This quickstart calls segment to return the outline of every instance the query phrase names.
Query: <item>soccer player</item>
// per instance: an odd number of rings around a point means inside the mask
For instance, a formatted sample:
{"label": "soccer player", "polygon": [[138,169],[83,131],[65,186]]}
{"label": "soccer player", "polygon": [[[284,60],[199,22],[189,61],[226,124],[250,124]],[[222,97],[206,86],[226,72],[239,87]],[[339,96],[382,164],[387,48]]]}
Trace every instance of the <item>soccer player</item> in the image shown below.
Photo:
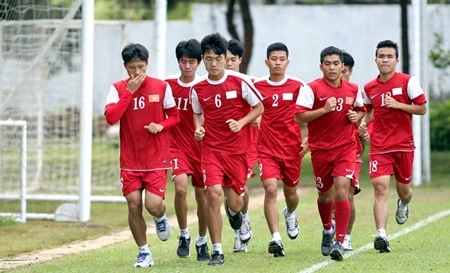
{"label": "soccer player", "polygon": [[[243,219],[243,223],[240,229],[235,231],[235,240],[233,250],[233,252],[247,252],[247,247],[248,243],[253,235],[250,224],[250,219],[248,214],[249,196],[249,192],[247,186],[245,189],[244,201],[244,205],[242,209]],[[239,72],[240,65],[244,52],[244,47],[242,43],[235,39],[228,40],[228,46],[226,58],[226,69],[233,70],[231,71]],[[257,144],[258,130],[257,123],[253,123],[254,127],[250,129],[252,140],[252,146],[247,154],[248,162],[248,174],[247,178],[254,176],[253,169],[255,165],[257,157]],[[249,112],[252,108],[249,105]]]}
{"label": "soccer player", "polygon": [[[168,240],[170,233],[170,225],[165,213],[166,208],[164,202],[166,186],[167,170],[171,167],[169,145],[169,129],[175,126],[179,121],[179,114],[170,87],[166,82],[146,75],[148,64],[149,53],[145,47],[139,44],[129,44],[122,51],[122,58],[129,78],[117,82],[112,85],[108,94],[105,107],[105,114],[107,122],[112,125],[120,120],[120,180],[122,184],[122,191],[128,205],[128,223],[135,241],[139,248],[139,254],[134,267],[149,267],[155,265],[146,238],[146,224],[143,214],[143,203],[148,212],[153,216],[158,237],[163,241]],[[145,200],[142,200],[142,193],[145,189]]]}
{"label": "soccer player", "polygon": [[412,197],[412,191],[410,185],[412,174],[414,150],[415,149],[412,131],[412,115],[424,115],[426,111],[426,97],[416,77],[396,72],[396,66],[399,61],[398,56],[398,46],[394,41],[386,40],[378,43],[376,48],[375,59],[379,72],[378,76],[364,86],[364,101],[369,111],[359,127],[365,129],[367,124],[373,119],[373,129],[370,135],[370,166],[369,172],[375,195],[373,210],[377,232],[377,236],[374,241],[374,248],[382,253],[391,251],[386,232],[388,213],[387,202],[391,175],[395,175],[397,193],[399,197],[397,201],[396,220],[397,224],[403,224],[407,221],[409,212],[408,205]]}
{"label": "soccer player", "polygon": [[[364,115],[365,110],[362,97],[357,85],[341,79],[341,74],[343,67],[343,58],[342,51],[335,47],[331,46],[322,50],[320,57],[320,68],[324,76],[308,84],[312,89],[300,92],[297,102],[298,108],[294,119],[299,123],[308,123],[308,146],[311,151],[311,159],[313,170],[316,180],[316,187],[319,192],[317,203],[323,227],[321,251],[324,256],[330,255],[333,260],[339,261],[343,259],[343,244],[350,217],[350,203],[348,199],[349,186],[354,173],[356,153],[355,125]],[[332,223],[332,210],[335,204],[335,224]],[[334,234],[337,240],[333,244]]]}
{"label": "soccer player", "polygon": [[300,231],[295,211],[298,205],[299,199],[297,188],[299,182],[301,166],[301,129],[294,119],[297,98],[300,92],[309,88],[305,82],[286,74],[286,70],[289,64],[289,52],[287,46],[282,43],[274,43],[268,46],[265,63],[269,69],[269,75],[255,81],[255,86],[264,98],[263,103],[265,111],[261,119],[260,130],[258,141],[258,157],[260,176],[265,190],[264,211],[266,219],[272,238],[268,245],[268,251],[276,257],[285,256],[284,248],[279,230],[279,216],[277,206],[277,187],[278,179],[282,180],[286,206],[283,213],[285,218],[287,235],[291,239],[296,239]]}
{"label": "soccer player", "polygon": [[201,77],[196,74],[196,72],[201,60],[202,53],[200,43],[195,39],[189,39],[191,40],[179,42],[175,51],[179,67],[181,74],[179,74],[167,77],[166,80],[172,88],[173,95],[180,114],[180,123],[171,130],[171,142],[170,147],[172,158],[172,176],[175,187],[175,192],[174,205],[177,218],[180,229],[179,244],[177,250],[178,257],[189,257],[191,239],[187,224],[187,216],[188,206],[187,202],[188,180],[188,176],[191,176],[191,182],[195,192],[195,197],[197,205],[197,213],[199,229],[199,233],[196,242],[197,260],[202,261],[206,261],[210,259],[206,240],[207,224],[206,216],[207,208],[206,193],[203,181],[203,177],[201,169],[201,150],[200,143],[194,139],[194,128],[192,108],[190,102],[190,88]]}
{"label": "soccer player", "polygon": [[[228,45],[226,39],[216,33],[205,36],[201,42],[204,64],[207,71],[207,77],[193,86],[191,90],[192,106],[194,112],[195,138],[202,142],[202,166],[205,185],[207,189],[208,211],[208,228],[213,246],[213,251],[208,265],[220,265],[224,263],[224,258],[221,241],[222,221],[220,210],[222,199],[222,191],[225,191],[227,210],[230,224],[234,230],[240,229],[242,222],[242,211],[243,207],[247,174],[247,153],[251,144],[251,140],[249,132],[250,123],[263,113],[263,107],[259,93],[243,74],[233,72],[225,69],[226,54]],[[249,105],[253,107],[251,111],[248,110]]]}
{"label": "soccer player", "polygon": [[[355,171],[353,177],[351,181],[349,192],[349,198],[351,210],[350,218],[346,234],[344,239],[343,246],[345,251],[352,251],[353,249],[351,243],[351,233],[355,219],[356,215],[356,210],[354,200],[354,196],[360,192],[361,190],[359,182],[359,176],[361,168],[362,162],[361,155],[363,151],[363,143],[359,136],[358,130],[356,130],[355,135],[357,148],[356,152]],[[355,63],[353,57],[347,52],[343,51],[343,62],[344,64],[341,76],[343,80],[349,81],[352,74],[354,65]],[[358,125],[359,124],[355,123],[356,128],[358,129]]]}

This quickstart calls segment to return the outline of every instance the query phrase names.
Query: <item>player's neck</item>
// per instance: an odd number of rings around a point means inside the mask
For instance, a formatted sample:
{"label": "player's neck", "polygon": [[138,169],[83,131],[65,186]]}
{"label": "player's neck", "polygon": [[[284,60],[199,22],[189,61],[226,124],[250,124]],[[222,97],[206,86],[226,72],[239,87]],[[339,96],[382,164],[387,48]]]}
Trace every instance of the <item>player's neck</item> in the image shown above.
{"label": "player's neck", "polygon": [[186,83],[192,83],[190,82],[194,81],[195,77],[195,73],[193,76],[187,76],[181,75],[179,79],[181,82]]}
{"label": "player's neck", "polygon": [[395,74],[396,72],[395,70],[389,73],[384,74],[380,73],[378,79],[381,82],[385,82],[389,81]]}
{"label": "player's neck", "polygon": [[272,73],[269,77],[269,80],[273,82],[280,82],[285,78],[285,74],[279,75],[272,75]]}
{"label": "player's neck", "polygon": [[340,86],[342,81],[341,78],[338,78],[334,80],[326,79],[328,78],[324,77],[325,82],[329,85],[334,87],[338,87]]}
{"label": "player's neck", "polygon": [[225,75],[225,69],[224,71],[217,75],[210,75],[212,74],[208,73],[208,79],[214,81],[218,81],[222,79]]}

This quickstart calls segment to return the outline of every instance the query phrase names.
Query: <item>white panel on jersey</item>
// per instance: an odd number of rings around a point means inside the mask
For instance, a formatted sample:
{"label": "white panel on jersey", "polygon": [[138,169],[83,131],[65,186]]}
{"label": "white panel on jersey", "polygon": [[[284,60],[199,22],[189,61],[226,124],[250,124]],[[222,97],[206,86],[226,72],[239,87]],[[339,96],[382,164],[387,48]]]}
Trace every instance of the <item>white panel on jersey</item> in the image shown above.
{"label": "white panel on jersey", "polygon": [[233,91],[226,91],[226,99],[232,99],[237,98],[237,94],[236,90],[231,90]]}
{"label": "white panel on jersey", "polygon": [[401,95],[402,93],[402,88],[400,87],[396,87],[398,88],[394,88],[392,89],[393,95]]}
{"label": "white panel on jersey", "polygon": [[285,100],[293,100],[293,93],[283,93],[282,95],[282,99]]}

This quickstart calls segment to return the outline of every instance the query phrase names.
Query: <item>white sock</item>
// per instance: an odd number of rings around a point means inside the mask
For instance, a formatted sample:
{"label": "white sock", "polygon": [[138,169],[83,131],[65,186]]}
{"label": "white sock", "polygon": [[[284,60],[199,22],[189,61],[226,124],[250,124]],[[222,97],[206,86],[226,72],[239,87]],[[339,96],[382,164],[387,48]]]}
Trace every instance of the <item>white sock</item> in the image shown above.
{"label": "white sock", "polygon": [[207,242],[206,240],[206,236],[202,236],[198,235],[196,243],[197,247],[198,246],[205,244]]}
{"label": "white sock", "polygon": [[285,212],[285,217],[288,218],[292,216],[293,215],[295,215],[295,209],[293,212],[289,212],[287,208]]}
{"label": "white sock", "polygon": [[150,253],[149,246],[146,244],[142,246],[139,246],[139,249],[140,253]]}
{"label": "white sock", "polygon": [[159,222],[166,218],[166,214],[164,214],[161,218],[155,217],[153,218],[158,222]]}
{"label": "white sock", "polygon": [[240,230],[234,230],[235,234],[235,238],[239,238],[240,234]]}
{"label": "white sock", "polygon": [[386,237],[386,230],[384,229],[378,229],[377,232],[378,236],[385,237]]}
{"label": "white sock", "polygon": [[328,230],[324,230],[324,233],[327,234],[332,234],[333,232],[333,225],[332,228]]}
{"label": "white sock", "polygon": [[351,235],[350,234],[346,234],[345,237],[344,241],[345,240],[350,241],[351,239]]}
{"label": "white sock", "polygon": [[190,238],[190,236],[188,228],[184,229],[180,229],[180,236],[186,238]]}
{"label": "white sock", "polygon": [[246,213],[244,214],[243,212],[243,221],[249,222],[250,220],[249,215],[248,217],[248,213]]}
{"label": "white sock", "polygon": [[230,209],[228,209],[229,213],[231,216],[236,216],[234,215],[238,214]]}
{"label": "white sock", "polygon": [[282,240],[281,236],[279,232],[274,232],[272,235],[272,240],[276,241],[280,241]]}
{"label": "white sock", "polygon": [[221,243],[217,243],[213,244],[213,249],[214,253],[216,251],[220,253],[218,254],[223,254],[222,246]]}
{"label": "white sock", "polygon": [[400,199],[399,205],[399,209],[403,210],[407,210],[406,209],[407,204],[403,204],[402,200]]}

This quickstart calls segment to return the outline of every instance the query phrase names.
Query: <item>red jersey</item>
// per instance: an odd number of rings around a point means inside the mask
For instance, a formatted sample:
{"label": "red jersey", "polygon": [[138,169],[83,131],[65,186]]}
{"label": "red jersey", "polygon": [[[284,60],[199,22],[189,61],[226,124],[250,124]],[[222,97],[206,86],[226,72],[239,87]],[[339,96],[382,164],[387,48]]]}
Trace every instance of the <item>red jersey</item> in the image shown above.
{"label": "red jersey", "polygon": [[[111,87],[106,101],[105,110],[106,121],[111,125],[120,120],[120,167],[122,170],[139,171],[146,171],[162,169],[169,169],[171,166],[169,147],[169,128],[178,122],[178,116],[170,86],[164,81],[147,76],[143,83],[137,91],[133,93],[127,90],[128,79],[114,83]],[[148,125],[152,122],[163,125],[165,129],[162,132],[155,134],[150,133],[144,126]],[[166,117],[169,111],[176,111],[176,119],[172,113],[167,119]]]}
{"label": "red jersey", "polygon": [[271,81],[268,76],[259,80],[255,81],[254,85],[260,92],[263,97],[264,113],[262,116],[258,141],[258,152],[267,154],[286,159],[297,159],[302,149],[301,144],[302,142],[300,125],[295,122],[294,118],[296,110],[296,101],[301,90],[306,89],[310,87],[302,80],[286,75],[282,81],[278,82]]}
{"label": "red jersey", "polygon": [[395,73],[393,77],[386,82],[380,82],[377,78],[367,83],[364,87],[364,102],[369,108],[373,108],[373,129],[370,139],[370,154],[384,153],[396,151],[413,151],[415,147],[412,130],[412,115],[404,111],[385,107],[384,100],[387,96],[393,97],[396,101],[407,104],[423,104],[427,102],[424,92],[420,86],[417,79],[413,76],[401,73]]}
{"label": "red jersey", "polygon": [[193,112],[190,97],[190,90],[193,85],[200,80],[200,76],[196,76],[193,82],[188,83],[184,83],[179,79],[180,75],[176,75],[170,76],[165,79],[170,85],[175,102],[179,111],[180,119],[180,123],[171,129],[171,136],[170,147],[175,150],[180,151],[191,157],[197,161],[200,161],[200,142],[196,141],[194,137],[194,133],[195,129],[193,119]]}
{"label": "red jersey", "polygon": [[355,134],[356,127],[353,123],[349,121],[346,115],[349,110],[358,111],[365,111],[362,95],[357,85],[346,81],[341,81],[341,86],[334,87],[326,83],[325,79],[321,78],[307,84],[312,88],[301,92],[297,100],[297,113],[301,113],[318,109],[324,106],[328,98],[335,97],[337,102],[336,106],[332,111],[313,120],[308,123],[308,145],[311,150],[326,150],[335,148],[352,143],[356,144]]}
{"label": "red jersey", "polygon": [[237,72],[226,70],[223,78],[217,81],[213,81],[207,78],[207,77],[194,85],[191,90],[192,107],[195,114],[204,114],[204,121],[205,135],[203,139],[203,149],[235,154],[241,154],[245,153],[250,149],[251,141],[250,124],[241,129],[238,133],[233,133],[226,122],[229,119],[238,120],[248,114],[249,105],[254,106],[258,104],[261,100],[261,95],[255,88],[251,82],[247,80],[247,76]]}

